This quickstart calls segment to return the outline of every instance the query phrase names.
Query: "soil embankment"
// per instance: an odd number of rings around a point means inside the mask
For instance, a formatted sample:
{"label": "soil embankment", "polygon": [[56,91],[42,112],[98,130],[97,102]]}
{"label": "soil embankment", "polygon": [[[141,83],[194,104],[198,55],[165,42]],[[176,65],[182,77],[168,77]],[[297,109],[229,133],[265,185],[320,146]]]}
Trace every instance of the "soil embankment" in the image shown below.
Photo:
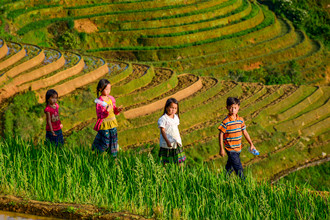
{"label": "soil embankment", "polygon": [[1,195],[0,198],[0,210],[15,212],[34,215],[49,217],[53,217],[63,219],[96,219],[109,220],[118,219],[133,220],[131,219],[139,220],[143,220],[147,218],[141,216],[126,212],[121,212],[111,213],[105,209],[96,207],[92,205],[84,205],[64,203],[58,203],[46,202],[30,200],[13,196]]}
{"label": "soil embankment", "polygon": [[298,165],[290,168],[286,170],[284,170],[274,175],[271,179],[271,184],[273,184],[282,178],[288,175],[301,169],[309,167],[318,165],[325,162],[329,162],[330,161],[330,157],[328,154],[328,156],[320,158],[317,158],[313,160],[311,160],[305,163],[301,164]]}

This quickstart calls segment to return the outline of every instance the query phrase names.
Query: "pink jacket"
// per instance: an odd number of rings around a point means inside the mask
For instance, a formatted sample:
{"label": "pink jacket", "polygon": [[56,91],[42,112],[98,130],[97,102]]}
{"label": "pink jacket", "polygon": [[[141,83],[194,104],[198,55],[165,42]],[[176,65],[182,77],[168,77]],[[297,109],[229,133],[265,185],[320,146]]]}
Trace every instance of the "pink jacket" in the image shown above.
{"label": "pink jacket", "polygon": [[[108,117],[109,114],[105,107],[99,104],[96,104],[96,108],[97,120],[95,127],[94,125],[94,130],[99,131],[99,129],[102,123],[104,118]],[[116,103],[115,99],[114,97],[109,95],[108,97],[110,98],[113,104],[113,106],[114,114],[117,115],[120,113],[117,108],[115,103]],[[102,101],[104,101],[100,95],[99,99]]]}

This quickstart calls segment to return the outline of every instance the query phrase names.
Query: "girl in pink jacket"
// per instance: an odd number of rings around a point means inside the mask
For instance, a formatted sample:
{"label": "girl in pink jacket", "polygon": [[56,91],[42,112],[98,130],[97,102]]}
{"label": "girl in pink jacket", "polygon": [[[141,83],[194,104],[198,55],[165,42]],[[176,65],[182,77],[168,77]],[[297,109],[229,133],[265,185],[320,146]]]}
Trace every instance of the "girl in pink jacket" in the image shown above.
{"label": "girl in pink jacket", "polygon": [[[118,147],[117,128],[118,124],[115,115],[117,115],[122,111],[122,107],[116,107],[116,102],[114,97],[110,96],[111,86],[110,82],[106,79],[101,79],[98,84],[97,89],[97,93],[98,99],[95,100],[96,104],[97,123],[94,128],[98,133],[95,138],[92,146],[92,150],[97,149],[101,153],[105,151],[112,154],[111,155],[115,158],[118,152]],[[101,94],[99,97],[99,92]]]}

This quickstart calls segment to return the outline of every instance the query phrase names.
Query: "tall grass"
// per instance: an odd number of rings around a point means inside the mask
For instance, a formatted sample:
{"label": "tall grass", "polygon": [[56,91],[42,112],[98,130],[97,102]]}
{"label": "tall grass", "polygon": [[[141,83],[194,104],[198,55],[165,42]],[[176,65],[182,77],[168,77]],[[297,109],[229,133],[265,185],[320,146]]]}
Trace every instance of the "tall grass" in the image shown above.
{"label": "tall grass", "polygon": [[47,147],[42,145],[35,146],[28,142],[24,142],[18,139],[10,139],[0,141],[0,187],[1,193],[23,196],[30,199],[42,200],[56,202],[69,202],[85,204],[89,203],[113,211],[127,210],[131,212],[163,219],[173,219],[179,216],[185,219],[294,219],[298,218],[307,219],[328,219],[328,200],[303,189],[298,190],[290,185],[281,185],[275,188],[265,182],[258,183],[250,177],[244,182],[236,178],[227,178],[222,172],[214,171],[206,166],[185,167],[182,171],[178,166],[161,166],[152,154],[147,155],[134,152],[121,152],[116,163],[109,155],[96,155],[91,150],[78,146],[66,146],[62,148]]}

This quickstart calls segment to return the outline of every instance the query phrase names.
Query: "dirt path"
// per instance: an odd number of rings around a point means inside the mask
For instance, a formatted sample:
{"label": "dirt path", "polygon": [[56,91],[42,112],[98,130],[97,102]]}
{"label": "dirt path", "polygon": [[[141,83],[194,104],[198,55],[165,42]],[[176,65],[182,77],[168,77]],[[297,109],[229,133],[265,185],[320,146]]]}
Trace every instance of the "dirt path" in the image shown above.
{"label": "dirt path", "polygon": [[74,27],[78,32],[93,33],[98,31],[97,25],[94,23],[89,19],[80,19],[78,20],[74,20]]}
{"label": "dirt path", "polygon": [[64,219],[93,219],[112,220],[116,219],[135,220],[143,220],[147,218],[127,212],[120,212],[112,213],[102,208],[98,208],[92,205],[82,205],[78,204],[45,202],[41,201],[30,200],[23,198],[7,195],[0,195],[0,210],[22,213],[47,217],[52,217]]}

